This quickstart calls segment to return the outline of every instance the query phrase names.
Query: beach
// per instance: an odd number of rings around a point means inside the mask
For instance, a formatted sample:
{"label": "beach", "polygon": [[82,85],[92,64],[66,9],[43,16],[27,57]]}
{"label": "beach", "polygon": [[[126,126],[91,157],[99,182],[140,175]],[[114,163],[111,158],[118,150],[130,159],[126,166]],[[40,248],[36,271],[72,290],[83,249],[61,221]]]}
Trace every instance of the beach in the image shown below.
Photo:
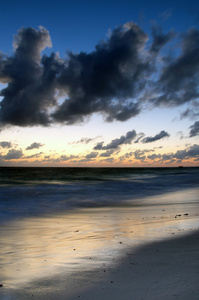
{"label": "beach", "polygon": [[[116,238],[115,252],[107,244],[104,255],[94,252],[95,255],[88,257],[92,253],[91,249],[80,249],[81,243],[77,246],[77,242],[72,244],[78,248],[75,250],[71,248],[71,258],[66,259],[60,257],[59,267],[53,272],[52,260],[55,265],[55,252],[53,257],[48,257],[54,253],[49,250],[44,253],[43,245],[35,245],[34,254],[30,253],[26,258],[28,262],[24,263],[24,256],[16,258],[15,267],[12,266],[12,272],[1,288],[0,293],[0,299],[40,299],[115,299],[199,299],[198,277],[199,273],[199,258],[198,254],[199,246],[199,231],[190,226],[191,221],[198,222],[198,218],[190,218],[187,227],[183,231],[182,223],[173,225],[167,228],[167,238],[157,240],[157,239],[146,242],[140,240],[132,241],[132,245],[125,245],[125,235]],[[85,257],[81,257],[85,251],[87,255]],[[73,254],[79,251],[81,255]],[[8,264],[5,268],[11,268]],[[78,263],[75,263],[76,257]]]}
{"label": "beach", "polygon": [[114,269],[110,269],[105,276],[100,274],[98,280],[91,284],[87,284],[86,276],[89,281],[95,275],[91,273],[81,276],[85,279],[80,279],[80,283],[88,287],[84,290],[65,298],[68,299],[77,299],[78,297],[82,299],[125,299],[181,299],[199,299],[198,277],[199,273],[198,269],[199,265],[198,251],[199,247],[199,233],[194,231],[192,234],[182,237],[161,242],[150,243],[140,248],[136,251],[131,253],[126,253],[126,258],[121,259],[118,265]]}
{"label": "beach", "polygon": [[[181,187],[175,182],[171,183],[176,189],[154,189],[155,182],[162,182],[159,178],[146,175],[132,180],[122,178],[121,182],[109,182],[94,181],[87,183],[83,182],[80,193],[79,182],[66,188],[65,184],[57,187],[57,199],[52,195],[55,203],[52,210],[52,200],[49,196],[49,187],[30,185],[17,185],[9,187],[9,206],[7,198],[1,202],[2,212],[0,236],[1,240],[0,251],[0,299],[4,300],[9,299],[70,299],[138,299],[199,299],[198,277],[199,273],[199,259],[198,255],[199,245],[199,195],[197,171],[194,175],[195,181],[190,177],[190,173],[186,176],[186,181],[182,181],[181,173],[178,173],[178,182],[183,182]],[[117,185],[125,189],[136,184],[138,192],[128,189],[129,197],[120,189],[118,199],[115,189]],[[144,197],[138,189],[139,185],[144,183],[148,192]],[[15,194],[15,199],[23,198],[23,203],[12,200],[13,189],[17,189],[22,194]],[[8,187],[4,184],[2,188],[5,196]],[[29,195],[34,190],[31,201],[27,202]],[[71,199],[67,199],[67,208],[64,200],[69,194]],[[75,206],[74,198],[81,203]],[[145,184],[150,179],[154,185]],[[103,203],[106,197],[108,203]],[[91,190],[96,192],[90,195]],[[166,181],[171,180],[167,177]]]}

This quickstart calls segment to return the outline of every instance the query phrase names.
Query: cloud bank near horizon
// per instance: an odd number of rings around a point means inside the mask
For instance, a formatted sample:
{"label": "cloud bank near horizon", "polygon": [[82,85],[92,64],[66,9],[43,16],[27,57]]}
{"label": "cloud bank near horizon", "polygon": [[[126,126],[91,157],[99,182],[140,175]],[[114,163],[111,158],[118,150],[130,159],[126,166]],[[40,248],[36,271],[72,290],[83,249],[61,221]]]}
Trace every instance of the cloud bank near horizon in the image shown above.
{"label": "cloud bank near horizon", "polygon": [[[11,57],[0,52],[0,82],[8,84],[5,88],[1,90],[0,95],[2,99],[0,103],[0,121],[1,127],[13,125],[20,126],[47,126],[54,123],[73,124],[83,122],[94,113],[101,113],[107,122],[119,121],[123,122],[140,114],[147,105],[155,107],[172,107],[187,103],[191,105],[197,101],[199,94],[198,86],[199,64],[199,30],[192,28],[181,34],[178,40],[180,47],[173,56],[163,54],[162,49],[176,37],[172,31],[165,34],[156,27],[152,27],[152,38],[150,42],[148,35],[136,24],[129,22],[114,29],[107,39],[97,44],[94,51],[90,53],[81,52],[76,54],[69,50],[67,59],[61,59],[58,54],[53,53],[49,56],[41,54],[44,49],[53,45],[48,31],[42,27],[38,29],[30,28],[21,28],[14,39],[14,52]],[[198,134],[198,124],[196,121],[191,128],[190,137]],[[182,117],[189,116],[188,110]],[[66,98],[60,102],[59,97]]]}
{"label": "cloud bank near horizon", "polygon": [[45,156],[43,152],[36,153],[29,156],[24,155],[21,149],[15,149],[13,148],[8,150],[7,154],[3,155],[0,154],[0,163],[11,161],[20,161],[20,163],[27,163],[26,159],[37,159],[32,161],[32,165],[39,163],[44,165],[50,163],[61,163],[66,162],[74,164],[80,164],[90,162],[96,162],[96,158],[99,163],[104,162],[108,162],[112,163],[118,160],[118,166],[125,161],[130,162],[134,161],[134,163],[140,162],[146,165],[148,164],[155,163],[160,165],[164,163],[165,164],[172,164],[170,163],[178,164],[183,162],[185,163],[191,159],[195,162],[199,162],[199,145],[195,144],[191,146],[187,146],[184,150],[179,150],[175,152],[171,153],[167,153],[161,154],[155,151],[156,147],[151,149],[139,149],[134,151],[128,152],[121,156],[119,156],[116,158],[110,156],[114,153],[114,149],[105,151],[99,155],[99,152],[95,152],[93,151],[85,155],[60,155],[59,157],[55,157],[51,155]]}

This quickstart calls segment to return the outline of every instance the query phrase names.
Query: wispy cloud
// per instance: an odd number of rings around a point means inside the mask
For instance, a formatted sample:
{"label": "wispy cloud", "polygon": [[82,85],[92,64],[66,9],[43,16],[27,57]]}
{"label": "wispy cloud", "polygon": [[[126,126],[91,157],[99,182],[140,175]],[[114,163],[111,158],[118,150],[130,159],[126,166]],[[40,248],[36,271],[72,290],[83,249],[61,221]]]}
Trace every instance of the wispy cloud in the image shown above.
{"label": "wispy cloud", "polygon": [[23,159],[29,159],[36,158],[40,157],[43,153],[44,152],[39,152],[41,153],[37,153],[29,156],[24,156]]}
{"label": "wispy cloud", "polygon": [[71,143],[74,144],[88,144],[92,142],[98,138],[99,137],[92,138],[88,138],[84,137],[79,140]]}

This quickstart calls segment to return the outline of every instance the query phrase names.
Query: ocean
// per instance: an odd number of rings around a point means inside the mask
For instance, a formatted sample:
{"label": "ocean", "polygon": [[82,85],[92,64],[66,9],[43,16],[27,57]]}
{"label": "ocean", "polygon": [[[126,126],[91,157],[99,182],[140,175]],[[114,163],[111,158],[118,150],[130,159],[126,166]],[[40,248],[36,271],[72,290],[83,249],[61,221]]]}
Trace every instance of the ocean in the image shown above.
{"label": "ocean", "polygon": [[122,206],[139,204],[139,200],[151,196],[161,195],[172,191],[176,191],[193,188],[198,188],[199,184],[199,168],[40,168],[34,167],[30,168],[16,167],[2,167],[0,170],[0,222],[7,221],[14,218],[31,216],[60,211],[68,211],[72,209],[87,207]]}
{"label": "ocean", "polygon": [[[95,268],[107,270],[123,256],[145,243],[173,237],[199,228],[199,168],[75,168],[46,168],[0,167],[0,281],[4,286],[2,299],[14,299],[18,289],[33,289],[39,293],[41,281],[45,283],[42,289],[46,291],[45,282],[41,278],[48,278],[48,282],[53,283],[55,279],[61,276],[78,276],[82,270],[89,270]],[[29,299],[23,297],[19,295],[17,299]]]}

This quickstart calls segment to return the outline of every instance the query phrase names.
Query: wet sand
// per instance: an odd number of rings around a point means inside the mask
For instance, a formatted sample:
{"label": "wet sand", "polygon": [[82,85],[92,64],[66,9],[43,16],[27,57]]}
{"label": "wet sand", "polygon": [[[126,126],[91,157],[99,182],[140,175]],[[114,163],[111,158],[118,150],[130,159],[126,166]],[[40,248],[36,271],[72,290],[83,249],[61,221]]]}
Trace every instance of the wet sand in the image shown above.
{"label": "wet sand", "polygon": [[[65,299],[75,299],[79,298],[84,299],[135,299],[139,300],[144,299],[166,299],[177,299],[186,300],[190,299],[194,300],[199,299],[199,288],[198,284],[199,272],[199,232],[197,231],[187,236],[160,242],[150,243],[138,249],[134,252],[128,252],[113,269],[106,270],[106,275],[100,275],[100,280],[86,289],[68,297]],[[84,281],[80,279],[80,285],[87,283],[84,274]],[[93,278],[93,274],[89,273],[86,278]]]}
{"label": "wet sand", "polygon": [[138,248],[136,251],[129,249],[125,253],[112,267],[104,265],[99,268],[85,271],[80,270],[67,276],[64,272],[56,276],[43,278],[29,283],[23,287],[22,286],[17,289],[10,289],[7,287],[2,287],[0,299],[67,299],[71,300],[76,299],[83,299],[87,300],[96,299],[135,299],[139,300],[144,299],[178,299],[185,300],[186,299],[199,300],[199,288],[198,284],[199,272],[199,231],[193,231],[188,235],[170,239],[165,241],[150,243]]}
{"label": "wet sand", "polygon": [[[140,300],[145,299],[199,299],[198,279],[199,275],[199,211],[197,193],[190,202],[183,201],[183,196],[172,193],[164,196],[141,202],[133,207],[90,208],[76,210],[66,213],[19,219],[1,226],[0,236],[1,240],[0,251],[0,285],[0,300],[24,299],[66,299],[70,300],[77,299],[132,299]],[[167,198],[176,200],[169,202]],[[186,192],[182,192],[186,199]]]}

